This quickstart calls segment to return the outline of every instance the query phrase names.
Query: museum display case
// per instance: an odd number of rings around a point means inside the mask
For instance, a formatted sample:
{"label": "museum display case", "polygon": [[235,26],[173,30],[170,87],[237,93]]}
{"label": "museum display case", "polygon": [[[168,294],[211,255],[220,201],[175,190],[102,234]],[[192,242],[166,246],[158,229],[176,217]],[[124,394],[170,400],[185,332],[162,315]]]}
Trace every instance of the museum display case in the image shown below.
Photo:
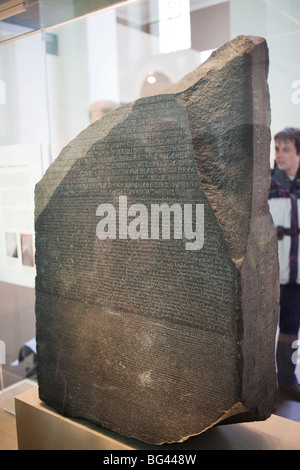
{"label": "museum display case", "polygon": [[[10,0],[0,2],[0,264],[0,331],[1,387],[5,389],[26,378],[36,379],[35,254],[34,187],[66,146],[91,124],[112,111],[137,100],[161,93],[205,62],[213,52],[239,35],[259,36],[266,39],[269,52],[269,69],[268,80],[271,114],[271,136],[286,126],[299,126],[300,93],[300,6],[297,0],[175,0],[130,0],[126,1],[86,0]],[[274,166],[274,149],[270,145],[270,167]]]}

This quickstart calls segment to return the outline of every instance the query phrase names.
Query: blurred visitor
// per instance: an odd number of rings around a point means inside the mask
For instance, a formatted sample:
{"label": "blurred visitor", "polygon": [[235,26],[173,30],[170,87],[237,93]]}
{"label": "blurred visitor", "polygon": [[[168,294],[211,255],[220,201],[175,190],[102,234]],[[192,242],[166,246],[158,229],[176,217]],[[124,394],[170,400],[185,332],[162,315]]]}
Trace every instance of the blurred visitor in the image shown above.
{"label": "blurred visitor", "polygon": [[90,118],[90,122],[93,123],[112,111],[119,107],[116,103],[109,101],[97,101],[90,106],[89,112]]}
{"label": "blurred visitor", "polygon": [[300,387],[295,372],[297,363],[298,337],[300,322],[300,245],[299,241],[300,203],[300,171],[299,167],[300,155],[300,128],[287,128],[275,135],[275,167],[272,173],[269,201],[270,211],[277,229],[280,276],[280,299],[279,332],[276,355],[277,367],[277,380],[279,389],[285,390],[291,397],[300,401]]}

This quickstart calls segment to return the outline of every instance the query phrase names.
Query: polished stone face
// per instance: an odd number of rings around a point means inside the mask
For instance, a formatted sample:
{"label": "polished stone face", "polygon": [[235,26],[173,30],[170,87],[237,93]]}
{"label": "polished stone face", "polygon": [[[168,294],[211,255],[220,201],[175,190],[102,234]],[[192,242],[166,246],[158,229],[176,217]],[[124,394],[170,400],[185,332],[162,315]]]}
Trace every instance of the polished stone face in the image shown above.
{"label": "polished stone face", "polygon": [[65,148],[36,187],[36,303],[39,393],[42,400],[64,415],[84,418],[122,434],[155,444],[185,440],[230,417],[236,421],[264,419],[272,413],[275,390],[274,349],[278,303],[278,275],[276,234],[268,211],[267,198],[269,186],[269,99],[267,85],[268,53],[265,41],[259,38],[238,37],[218,50],[206,63],[161,95],[142,99],[118,109],[91,125]]}

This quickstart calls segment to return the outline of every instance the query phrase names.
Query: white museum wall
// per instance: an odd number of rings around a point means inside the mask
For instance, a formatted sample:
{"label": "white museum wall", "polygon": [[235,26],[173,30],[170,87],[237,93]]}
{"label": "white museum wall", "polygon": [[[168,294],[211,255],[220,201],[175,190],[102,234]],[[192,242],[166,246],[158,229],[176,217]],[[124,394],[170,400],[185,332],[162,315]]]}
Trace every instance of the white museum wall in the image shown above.
{"label": "white museum wall", "polygon": [[[272,2],[265,0],[230,0],[231,38],[241,34],[251,34],[265,37],[268,43],[270,60],[269,81],[271,108],[271,129],[272,137],[279,131],[286,127],[300,127],[300,98],[297,103],[294,95],[296,91],[293,87],[300,78],[300,15],[299,0],[272,0]],[[274,159],[274,152],[273,145],[271,145],[271,163]]]}
{"label": "white museum wall", "polygon": [[58,28],[54,28],[49,31],[53,34],[57,35],[58,45],[58,55],[46,54],[47,89],[48,97],[50,130],[51,150],[51,157],[53,161],[59,154],[62,149],[82,130],[89,124],[89,108],[88,65],[86,50],[87,44],[86,21],[79,21],[70,23]]}
{"label": "white museum wall", "polygon": [[90,105],[98,101],[111,101],[117,104],[121,103],[120,102],[119,71],[118,58],[119,54],[118,45],[116,14],[116,10],[109,10],[86,18],[86,32],[87,36],[86,51],[88,58],[89,101]]}
{"label": "white museum wall", "polygon": [[[0,223],[1,230],[0,237],[0,281],[26,287],[33,288],[35,284],[34,249],[34,187],[49,164],[49,133],[47,107],[43,44],[41,40],[41,34],[37,34],[9,43],[0,49],[0,79],[5,85],[0,106]],[[25,258],[28,250],[32,258],[29,265]],[[13,254],[10,247],[12,242],[17,252]],[[27,246],[24,239],[28,241]]]}
{"label": "white museum wall", "polygon": [[[1,97],[0,110],[0,225],[1,229],[0,238],[0,338],[6,345],[6,363],[3,367],[4,387],[14,383],[24,376],[28,362],[24,361],[18,366],[11,365],[18,357],[19,351],[23,344],[35,335],[35,313],[34,309],[35,295],[34,285],[35,281],[35,267],[24,262],[22,255],[28,247],[34,250],[34,186],[49,164],[49,128],[48,123],[44,50],[41,34],[38,33],[0,46],[0,80],[6,84]],[[8,256],[7,236],[14,240],[18,256]],[[27,241],[33,240],[26,248],[21,244],[25,234]]]}
{"label": "white museum wall", "polygon": [[47,107],[46,86],[46,81],[44,65],[44,51],[40,33],[7,44],[0,48],[0,81],[4,81],[5,89],[0,106],[0,145],[25,144],[40,143],[42,148],[43,168],[47,168],[49,161],[49,133]]}

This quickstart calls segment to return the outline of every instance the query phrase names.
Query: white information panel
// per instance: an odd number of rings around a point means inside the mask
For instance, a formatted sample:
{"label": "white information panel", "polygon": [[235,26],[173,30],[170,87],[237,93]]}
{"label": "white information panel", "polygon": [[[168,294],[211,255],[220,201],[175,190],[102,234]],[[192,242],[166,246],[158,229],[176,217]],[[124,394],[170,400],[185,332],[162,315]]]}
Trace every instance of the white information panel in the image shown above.
{"label": "white information panel", "polygon": [[41,145],[37,143],[29,144],[0,146],[0,281],[11,283],[28,287],[35,287],[35,274],[34,249],[35,245],[34,234],[34,194],[35,184],[42,178],[42,158]]}

